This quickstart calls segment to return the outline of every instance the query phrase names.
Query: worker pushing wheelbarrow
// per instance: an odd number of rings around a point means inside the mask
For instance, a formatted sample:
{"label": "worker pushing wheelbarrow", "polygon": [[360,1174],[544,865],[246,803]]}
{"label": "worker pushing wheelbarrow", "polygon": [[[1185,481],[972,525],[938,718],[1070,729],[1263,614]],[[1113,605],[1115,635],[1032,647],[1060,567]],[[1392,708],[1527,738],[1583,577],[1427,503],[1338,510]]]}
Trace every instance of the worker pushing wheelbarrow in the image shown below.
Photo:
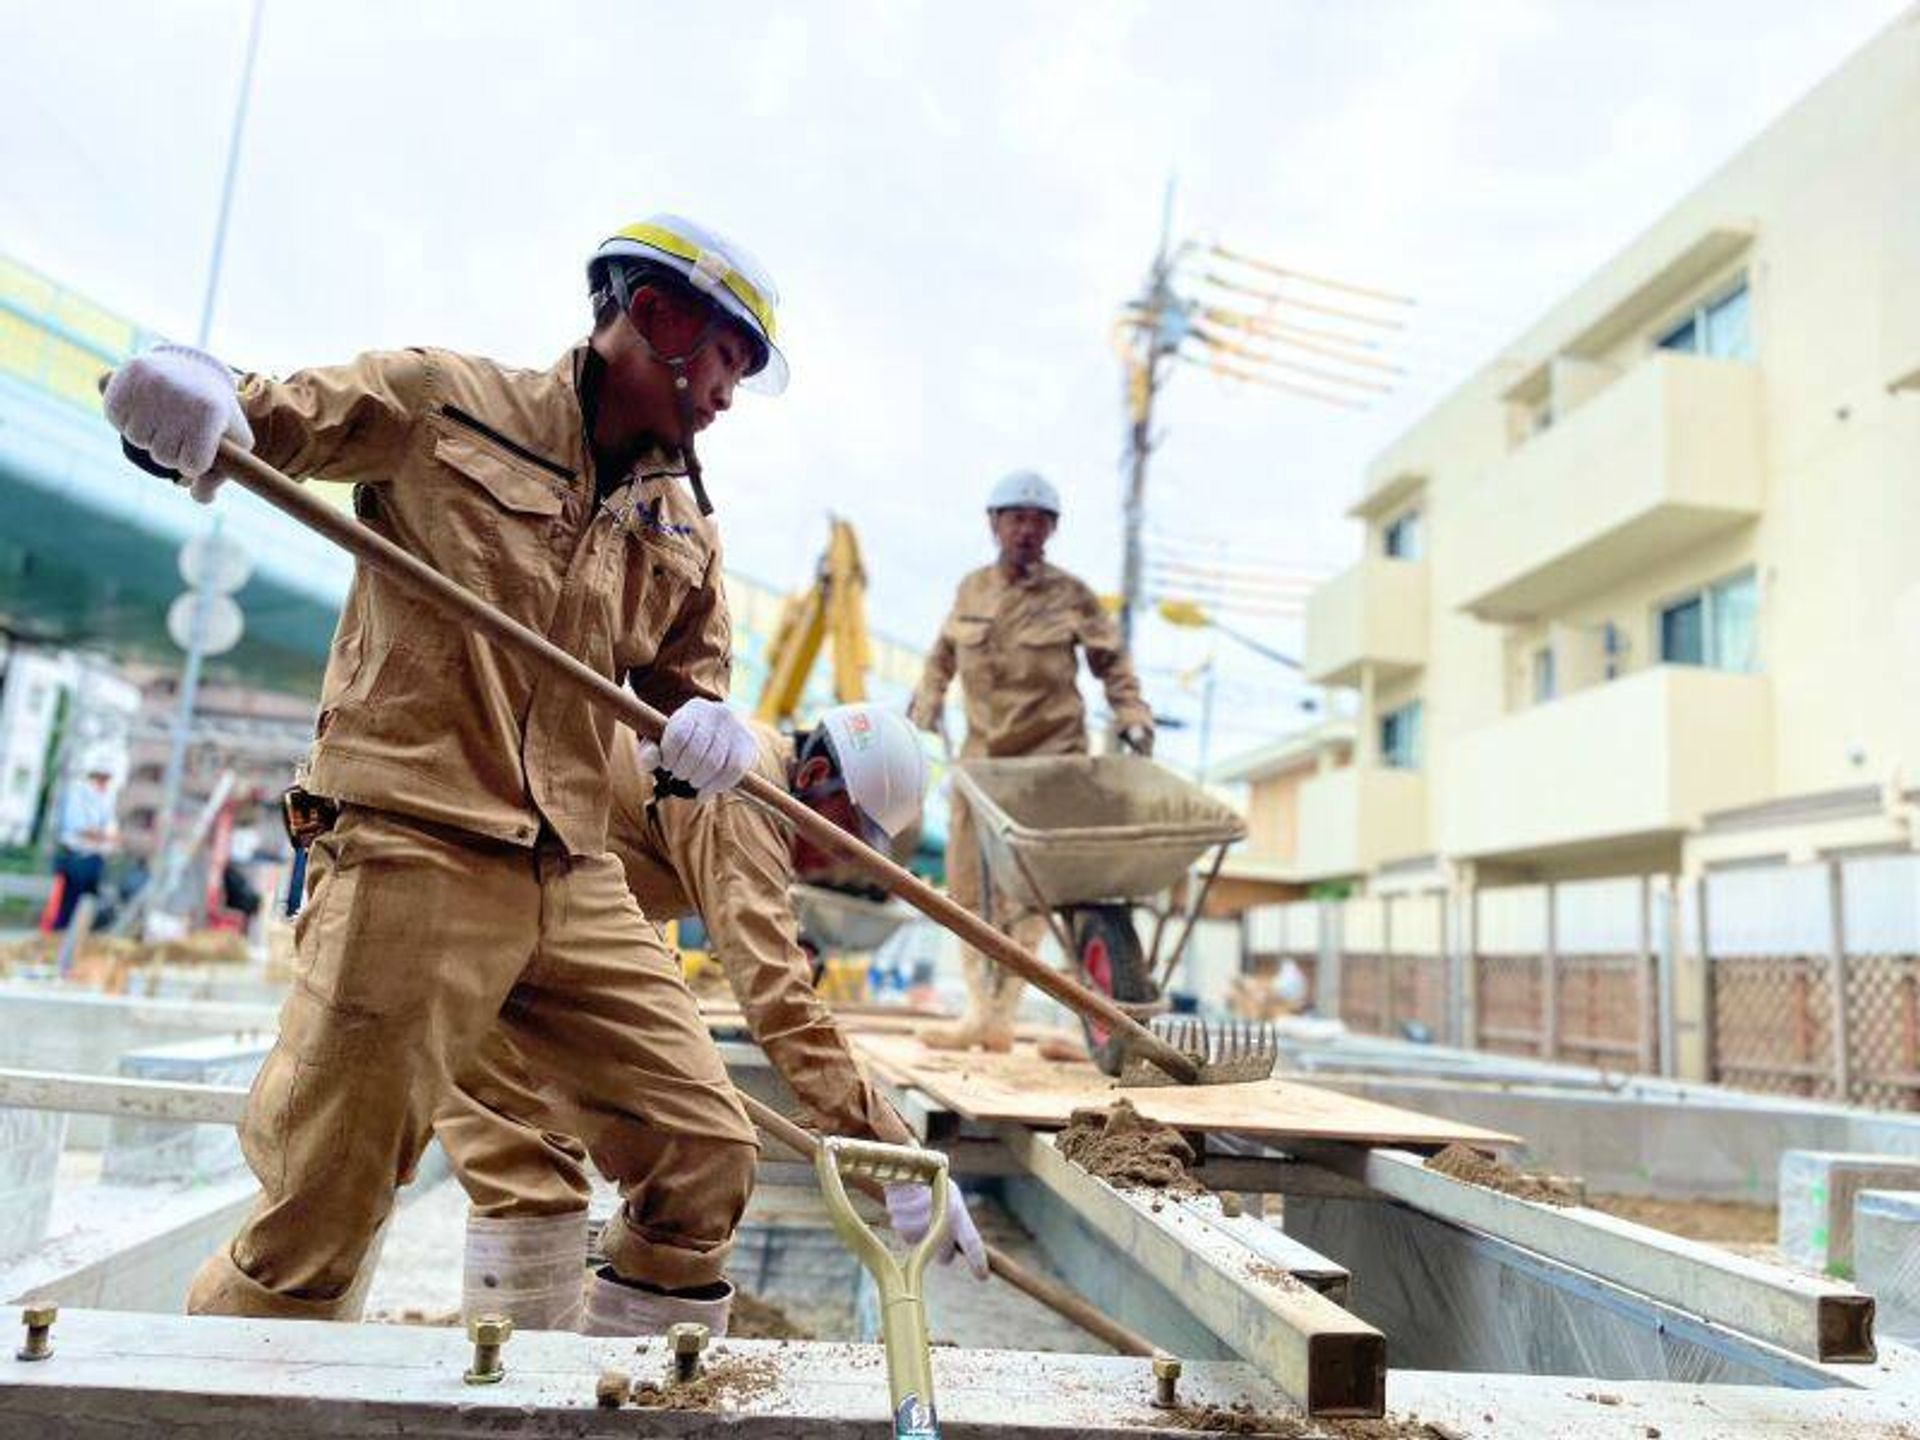
{"label": "worker pushing wheelbarrow", "polygon": [[[963,761],[954,768],[954,782],[973,811],[981,867],[983,913],[1005,923],[1035,914],[1043,916],[1079,979],[1144,1022],[1168,1008],[1164,993],[1228,848],[1246,833],[1239,813],[1161,765],[1130,755],[1063,755]],[[1094,1060],[1107,1074],[1118,1075],[1125,1056],[1123,1041],[1095,1018],[1081,1017]],[[1181,885],[1209,848],[1213,855],[1198,886]],[[1143,946],[1138,918],[1152,921]]]}

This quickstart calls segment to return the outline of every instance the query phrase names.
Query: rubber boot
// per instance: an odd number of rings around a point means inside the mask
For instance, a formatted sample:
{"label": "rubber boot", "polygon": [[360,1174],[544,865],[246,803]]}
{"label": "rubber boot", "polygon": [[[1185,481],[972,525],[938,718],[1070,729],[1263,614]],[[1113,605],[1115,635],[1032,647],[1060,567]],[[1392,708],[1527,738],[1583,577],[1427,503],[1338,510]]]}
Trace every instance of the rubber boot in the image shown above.
{"label": "rubber boot", "polygon": [[577,1331],[581,1328],[587,1272],[587,1213],[583,1210],[550,1216],[481,1217],[470,1214],[467,1220],[462,1305],[464,1321],[483,1314],[504,1314],[518,1330]]}
{"label": "rubber boot", "polygon": [[959,1020],[926,1026],[918,1030],[918,1037],[929,1049],[958,1051],[977,1048],[998,1054],[1011,1051],[1014,1041],[1013,1016],[1018,1007],[1024,983],[1018,977],[1001,973],[993,961],[969,948],[963,954],[963,972],[967,989],[967,1003]]}
{"label": "rubber boot", "polygon": [[690,1298],[666,1294],[625,1283],[616,1278],[609,1266],[597,1271],[588,1284],[584,1333],[597,1336],[663,1335],[673,1323],[690,1322],[704,1324],[714,1339],[726,1335],[734,1290],[724,1280],[712,1288],[723,1292],[712,1298]]}

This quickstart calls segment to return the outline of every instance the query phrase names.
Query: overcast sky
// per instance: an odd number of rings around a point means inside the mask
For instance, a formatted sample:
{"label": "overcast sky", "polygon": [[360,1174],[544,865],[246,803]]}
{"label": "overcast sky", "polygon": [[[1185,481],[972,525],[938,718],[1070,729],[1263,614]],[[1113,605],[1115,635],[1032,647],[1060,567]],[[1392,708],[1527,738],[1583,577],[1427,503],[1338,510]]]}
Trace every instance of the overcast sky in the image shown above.
{"label": "overcast sky", "polygon": [[[703,446],[732,564],[761,578],[796,584],[813,563],[830,509],[852,517],[866,546],[876,626],[921,644],[932,635],[960,572],[990,558],[980,505],[997,474],[1033,465],[1060,484],[1068,509],[1054,557],[1104,590],[1117,587],[1122,413],[1109,327],[1152,256],[1165,178],[1178,173],[1175,230],[1417,298],[1403,390],[1362,415],[1184,372],[1169,391],[1149,502],[1153,531],[1248,566],[1333,572],[1358,553],[1346,508],[1368,457],[1897,14],[1899,0],[1399,0],[1095,3],[522,4],[269,0],[211,347],[234,364],[280,371],[377,347],[431,343],[544,366],[584,331],[583,258],[606,233],[655,209],[681,210],[744,240],[778,277],[793,385],[778,401],[745,394]],[[0,249],[156,328],[191,339],[198,317],[249,11],[248,0],[0,2],[7,82],[0,90]],[[1291,722],[1278,667],[1224,646],[1214,758]],[[1176,677],[1221,642],[1153,624],[1140,647],[1156,708],[1192,718],[1199,707]],[[1253,615],[1242,628],[1295,652],[1298,625]]]}

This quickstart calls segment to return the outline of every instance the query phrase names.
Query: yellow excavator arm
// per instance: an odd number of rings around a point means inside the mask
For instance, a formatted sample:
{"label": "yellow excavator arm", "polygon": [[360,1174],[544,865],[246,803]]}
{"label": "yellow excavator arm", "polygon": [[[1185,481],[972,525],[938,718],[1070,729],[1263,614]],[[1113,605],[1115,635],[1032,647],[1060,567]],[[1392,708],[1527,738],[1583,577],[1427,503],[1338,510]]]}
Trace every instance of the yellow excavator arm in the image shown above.
{"label": "yellow excavator arm", "polygon": [[810,587],[788,598],[768,653],[768,672],[755,708],[756,719],[775,726],[795,716],[809,677],[827,640],[831,638],[833,653],[833,690],[837,703],[853,703],[866,699],[865,678],[870,656],[865,614],[866,575],[852,524],[834,516],[828,543]]}

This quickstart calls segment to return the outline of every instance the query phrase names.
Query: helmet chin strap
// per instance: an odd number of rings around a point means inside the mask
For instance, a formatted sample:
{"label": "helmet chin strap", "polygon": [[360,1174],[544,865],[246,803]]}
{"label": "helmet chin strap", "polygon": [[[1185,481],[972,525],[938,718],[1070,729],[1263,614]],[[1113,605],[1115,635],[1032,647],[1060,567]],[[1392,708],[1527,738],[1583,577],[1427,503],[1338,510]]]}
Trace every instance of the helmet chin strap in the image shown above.
{"label": "helmet chin strap", "polygon": [[695,449],[695,415],[689,380],[685,372],[688,361],[699,347],[696,343],[695,351],[684,357],[664,361],[673,373],[673,389],[681,435],[681,449],[687,471],[687,477],[702,516],[712,516],[713,508],[704,486],[701,463]]}
{"label": "helmet chin strap", "polygon": [[704,486],[702,467],[695,448],[695,411],[687,369],[690,362],[709,342],[717,327],[717,321],[709,318],[685,354],[676,357],[662,354],[633,320],[631,311],[623,306],[621,318],[651,359],[669,368],[680,433],[680,447],[687,471],[687,478],[702,516],[712,516],[713,508]]}

